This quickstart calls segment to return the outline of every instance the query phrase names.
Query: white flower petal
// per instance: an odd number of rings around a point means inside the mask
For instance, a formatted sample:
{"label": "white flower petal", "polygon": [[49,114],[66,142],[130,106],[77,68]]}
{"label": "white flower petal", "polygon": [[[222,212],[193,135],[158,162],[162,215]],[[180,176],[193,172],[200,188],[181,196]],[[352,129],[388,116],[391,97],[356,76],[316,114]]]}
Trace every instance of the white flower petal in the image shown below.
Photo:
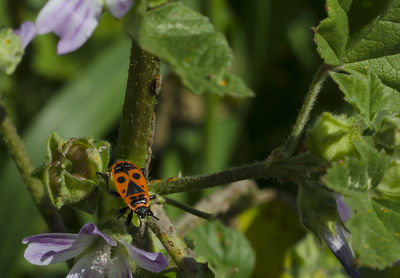
{"label": "white flower petal", "polygon": [[22,24],[21,24],[20,28],[14,31],[15,34],[18,35],[21,39],[21,44],[23,49],[27,48],[26,47],[36,35],[36,28],[34,23],[30,21],[27,21]]}
{"label": "white flower petal", "polygon": [[132,275],[130,270],[129,263],[126,257],[126,255],[121,248],[121,247],[118,246],[115,251],[115,255],[113,259],[114,261],[108,273],[108,278],[132,278]]}
{"label": "white flower petal", "polygon": [[119,18],[124,16],[129,10],[132,6],[133,4],[133,0],[105,0],[106,3],[110,11],[114,17]]}
{"label": "white flower petal", "polygon": [[57,47],[58,54],[64,54],[75,50],[85,43],[92,33],[98,24],[98,20],[101,14],[102,6],[102,0],[50,0],[42,9],[39,14],[36,21],[37,32],[41,34],[53,32],[59,36],[60,40]]}
{"label": "white flower petal", "polygon": [[78,235],[70,234],[55,233],[53,234],[42,234],[26,238],[23,240],[23,244],[30,243],[24,253],[26,260],[35,265],[46,265],[64,261],[77,256],[91,244],[96,237],[92,236],[78,237]]}
{"label": "white flower petal", "polygon": [[167,267],[168,263],[168,261],[166,257],[161,253],[157,252],[150,252],[137,248],[132,245],[122,241],[119,242],[124,245],[129,255],[136,264],[142,268],[152,272],[156,272],[157,273],[163,270]]}
{"label": "white flower petal", "polygon": [[77,261],[68,274],[66,278],[104,278],[106,273],[104,272],[106,271],[98,271],[98,269],[94,268],[93,267],[93,262],[96,258],[97,252],[98,252],[105,246],[102,242],[102,244],[99,244],[93,249],[88,253],[86,254]]}

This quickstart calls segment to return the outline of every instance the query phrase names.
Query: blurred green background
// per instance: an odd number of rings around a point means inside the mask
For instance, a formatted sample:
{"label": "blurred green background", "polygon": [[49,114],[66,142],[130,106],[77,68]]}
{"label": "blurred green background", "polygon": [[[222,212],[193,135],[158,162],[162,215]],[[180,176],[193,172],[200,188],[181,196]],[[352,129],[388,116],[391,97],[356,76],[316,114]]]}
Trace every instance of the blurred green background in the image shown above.
{"label": "blurred green background", "polygon": [[[184,0],[185,4],[209,17],[219,31],[225,34],[237,58],[231,69],[243,77],[256,94],[251,100],[210,95],[196,96],[185,90],[166,64],[161,66],[164,75],[163,88],[157,108],[157,127],[150,176],[158,179],[181,175],[209,173],[233,166],[264,159],[272,149],[283,143],[290,131],[314,73],[321,62],[315,50],[311,28],[325,17],[324,1],[318,0],[248,0]],[[123,31],[122,23],[105,12],[95,33],[84,46],[77,51],[64,56],[56,56],[57,38],[51,34],[37,37],[28,48],[22,62],[12,77],[0,75],[0,95],[20,133],[36,166],[43,162],[45,154],[45,140],[52,131],[57,131],[64,137],[90,136],[105,139],[114,144],[117,135],[128,68],[130,40]],[[233,223],[244,233],[249,243],[235,251],[240,253],[247,248],[255,255],[255,267],[244,274],[232,273],[233,277],[345,277],[340,266],[326,249],[320,250],[317,245],[301,228],[295,210],[296,185],[290,184],[279,184],[272,180],[256,180],[259,188],[279,188],[286,196],[285,202],[279,199],[242,213]],[[68,270],[65,264],[43,267],[32,266],[24,260],[22,238],[33,234],[46,232],[46,227],[34,205],[2,141],[0,147],[0,277],[65,277]],[[0,0],[0,26],[17,28],[24,20],[33,20],[46,0]],[[340,92],[329,80],[313,114],[314,116],[326,110],[337,112],[346,111]],[[90,215],[64,208],[62,212],[73,232],[77,232],[82,224],[91,219]],[[177,194],[171,196],[191,205],[211,193],[211,189],[201,192]],[[385,277],[390,272],[395,276],[396,269],[386,272],[363,271],[364,277]],[[203,227],[193,235],[200,242],[208,230]],[[174,220],[180,219],[181,211],[168,208],[168,212]],[[230,261],[214,259],[222,265]],[[200,250],[200,256],[209,257]]]}

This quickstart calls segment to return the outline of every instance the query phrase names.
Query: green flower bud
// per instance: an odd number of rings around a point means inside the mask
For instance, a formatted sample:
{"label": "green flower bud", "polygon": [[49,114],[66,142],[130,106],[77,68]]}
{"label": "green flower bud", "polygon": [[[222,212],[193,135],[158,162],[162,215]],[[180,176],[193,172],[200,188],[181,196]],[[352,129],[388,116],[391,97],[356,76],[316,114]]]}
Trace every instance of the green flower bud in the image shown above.
{"label": "green flower bud", "polygon": [[384,195],[390,198],[400,199],[400,161],[399,159],[395,159],[390,162],[385,171],[383,178],[379,184],[378,185],[376,189]]}
{"label": "green flower bud", "polygon": [[324,112],[311,129],[307,132],[306,145],[313,154],[326,161],[335,161],[357,153],[352,141],[361,139],[361,131],[354,118],[348,118],[345,116],[337,116],[330,113]]}
{"label": "green flower bud", "polygon": [[396,117],[387,118],[383,119],[382,123],[381,123],[377,133],[375,136],[376,143],[381,145],[389,149],[399,148],[400,144],[400,118]]}
{"label": "green flower bud", "polygon": [[72,138],[67,141],[62,138],[58,134],[54,133],[49,136],[47,143],[47,157],[46,162],[32,173],[33,176],[43,181],[48,191],[49,196],[56,208],[60,208],[65,205],[72,205],[88,212],[93,213],[96,207],[97,181],[96,172],[103,172],[107,167],[109,156],[109,143],[92,139],[88,137],[80,138]]}

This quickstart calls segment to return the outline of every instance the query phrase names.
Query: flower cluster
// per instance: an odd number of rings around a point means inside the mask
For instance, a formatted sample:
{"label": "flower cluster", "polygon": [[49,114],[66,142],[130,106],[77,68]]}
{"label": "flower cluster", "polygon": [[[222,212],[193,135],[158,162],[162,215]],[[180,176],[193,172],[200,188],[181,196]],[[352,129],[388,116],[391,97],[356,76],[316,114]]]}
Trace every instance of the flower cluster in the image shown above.
{"label": "flower cluster", "polygon": [[29,245],[25,251],[24,256],[30,263],[37,265],[47,265],[64,261],[77,257],[77,261],[68,274],[66,278],[76,278],[93,277],[100,278],[107,277],[111,278],[132,277],[129,260],[133,260],[135,264],[142,268],[152,272],[159,272],[163,270],[167,267],[168,262],[166,258],[163,254],[150,252],[137,248],[122,240],[116,240],[105,234],[100,231],[94,223],[87,223],[81,229],[78,234],[62,233],[52,233],[35,235],[25,238],[22,242]]}
{"label": "flower cluster", "polygon": [[[24,49],[32,39],[38,34],[43,34],[51,32],[55,33],[60,39],[57,46],[57,53],[61,55],[71,52],[82,46],[91,35],[96,27],[102,11],[104,0],[49,0],[45,6],[40,11],[35,23],[31,22],[24,22],[19,29],[14,32],[21,37],[21,42]],[[114,17],[119,18],[125,15],[133,5],[133,0],[105,0],[109,10]]]}

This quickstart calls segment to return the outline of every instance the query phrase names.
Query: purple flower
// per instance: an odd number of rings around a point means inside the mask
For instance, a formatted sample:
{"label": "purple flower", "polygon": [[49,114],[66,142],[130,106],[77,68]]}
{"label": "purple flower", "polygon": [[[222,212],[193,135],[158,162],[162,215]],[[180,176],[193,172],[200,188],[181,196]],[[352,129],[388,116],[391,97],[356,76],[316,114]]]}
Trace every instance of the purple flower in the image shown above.
{"label": "purple flower", "polygon": [[[103,0],[49,0],[39,13],[36,22],[37,34],[43,34],[53,32],[60,37],[57,47],[57,54],[65,54],[73,51],[82,46],[91,35],[96,27],[102,11]],[[110,11],[114,17],[119,18],[125,15],[132,6],[134,0],[105,0],[106,3]]]}
{"label": "purple flower", "polygon": [[166,268],[168,262],[164,254],[148,252],[133,246],[125,242],[115,240],[100,231],[94,223],[87,223],[81,229],[78,234],[60,233],[52,233],[36,235],[23,239],[22,243],[29,244],[24,254],[25,259],[31,263],[37,265],[46,265],[64,261],[76,257],[81,254],[85,254],[76,261],[66,278],[105,277],[108,275],[109,278],[132,277],[130,266],[129,259],[133,260],[138,266],[152,272],[159,272]]}
{"label": "purple flower", "polygon": [[342,265],[345,270],[351,277],[356,278],[360,278],[360,272],[357,268],[355,264],[354,257],[351,249],[347,242],[344,234],[342,225],[336,221],[335,226],[335,231],[331,231],[329,228],[322,229],[322,236],[329,248]]}
{"label": "purple flower", "polygon": [[341,219],[345,224],[349,218],[350,219],[352,215],[352,213],[350,209],[345,202],[343,196],[342,196],[338,194],[337,193],[336,198],[337,209]]}
{"label": "purple flower", "polygon": [[26,21],[21,25],[19,29],[15,30],[14,29],[14,33],[20,37],[22,47],[24,50],[29,43],[36,35],[36,28],[34,23],[30,21]]}

